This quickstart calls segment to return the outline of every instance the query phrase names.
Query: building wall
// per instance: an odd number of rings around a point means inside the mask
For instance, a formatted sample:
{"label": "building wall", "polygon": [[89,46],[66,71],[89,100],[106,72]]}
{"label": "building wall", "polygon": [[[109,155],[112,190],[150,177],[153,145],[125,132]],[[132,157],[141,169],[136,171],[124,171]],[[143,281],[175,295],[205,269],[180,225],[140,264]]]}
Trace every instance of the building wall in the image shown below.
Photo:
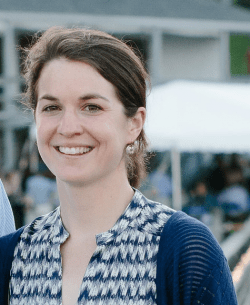
{"label": "building wall", "polygon": [[161,71],[160,71],[162,80],[165,81],[173,79],[183,79],[204,80],[215,81],[220,80],[220,40],[213,38],[200,38],[184,37],[169,35],[164,35],[163,37],[162,60]]}

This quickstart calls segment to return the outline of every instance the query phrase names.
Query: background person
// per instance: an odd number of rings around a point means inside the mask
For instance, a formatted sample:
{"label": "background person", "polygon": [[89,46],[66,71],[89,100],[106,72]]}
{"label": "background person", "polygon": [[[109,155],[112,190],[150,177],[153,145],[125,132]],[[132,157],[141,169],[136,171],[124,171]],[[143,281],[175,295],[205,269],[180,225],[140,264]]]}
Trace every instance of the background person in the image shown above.
{"label": "background person", "polygon": [[3,236],[7,234],[11,233],[15,231],[15,226],[13,214],[8,198],[1,180],[0,178],[0,236]]}
{"label": "background person", "polygon": [[151,189],[150,199],[160,202],[169,206],[171,206],[172,186],[172,182],[167,170],[169,166],[166,160],[166,158],[163,158],[163,159],[159,166],[152,172],[148,175],[148,181],[150,185]]}
{"label": "background person", "polygon": [[[38,148],[44,162],[56,177],[60,203],[60,208],[35,220],[22,231],[16,245],[9,239],[9,244],[14,245],[14,256],[11,265],[10,277],[3,278],[9,292],[9,305],[36,304],[120,304],[185,304],[203,303],[211,305],[221,303],[233,305],[237,303],[229,268],[221,249],[209,230],[203,224],[181,212],[176,212],[165,205],[148,200],[136,189],[145,174],[145,156],[147,143],[143,128],[146,112],[146,93],[148,76],[140,60],[128,46],[119,40],[103,32],[79,29],[66,29],[55,27],[45,32],[29,52],[26,62],[27,104],[33,109],[36,123]],[[8,253],[3,246],[8,240],[0,238],[0,262]],[[1,287],[4,272],[0,269],[0,287],[7,300],[8,290]]]}
{"label": "background person", "polygon": [[30,199],[31,203],[26,213],[26,223],[30,223],[32,221],[37,217],[48,213],[54,209],[58,206],[59,202],[57,191],[56,181],[55,181],[54,177],[48,169],[43,163],[40,163],[38,172],[34,175],[29,176],[26,181],[26,196]]}
{"label": "background person", "polygon": [[26,199],[23,195],[21,188],[21,172],[17,170],[13,170],[6,173],[3,180],[4,186],[9,200],[13,211],[15,221],[15,225],[17,229],[22,227],[25,223],[24,218],[25,220],[25,214],[27,203]]}
{"label": "background person", "polygon": [[220,206],[223,210],[225,214],[225,219],[236,222],[241,221],[241,222],[245,220],[249,214],[249,193],[246,187],[246,182],[243,173],[243,169],[240,160],[239,155],[235,154],[231,154],[229,164],[225,168],[225,178],[226,184],[224,188],[219,193],[217,197],[218,202]]}
{"label": "background person", "polygon": [[218,203],[216,197],[210,194],[205,179],[201,179],[196,181],[195,181],[192,186],[190,192],[190,198],[189,200],[183,208],[182,210],[189,215],[196,218],[201,221],[209,227],[210,227],[212,221],[211,217],[212,217],[211,213],[214,208],[218,206]]}

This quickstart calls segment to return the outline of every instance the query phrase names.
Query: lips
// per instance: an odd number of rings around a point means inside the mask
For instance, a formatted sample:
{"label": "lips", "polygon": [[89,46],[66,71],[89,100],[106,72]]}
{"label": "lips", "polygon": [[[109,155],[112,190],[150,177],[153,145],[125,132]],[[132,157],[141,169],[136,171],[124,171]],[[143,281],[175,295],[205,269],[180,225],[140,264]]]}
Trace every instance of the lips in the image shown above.
{"label": "lips", "polygon": [[89,146],[87,147],[88,146],[80,147],[69,147],[59,146],[58,145],[57,150],[60,152],[64,154],[71,155],[78,155],[85,154],[89,152],[94,148]]}

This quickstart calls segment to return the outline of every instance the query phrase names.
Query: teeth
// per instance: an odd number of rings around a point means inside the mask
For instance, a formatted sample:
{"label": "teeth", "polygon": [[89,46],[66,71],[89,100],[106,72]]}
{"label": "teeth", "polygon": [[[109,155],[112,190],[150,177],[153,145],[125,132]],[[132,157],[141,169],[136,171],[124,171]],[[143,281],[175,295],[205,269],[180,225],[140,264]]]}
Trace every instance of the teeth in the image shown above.
{"label": "teeth", "polygon": [[61,153],[68,154],[68,155],[83,154],[88,152],[93,148],[89,147],[65,147],[59,146],[58,148]]}

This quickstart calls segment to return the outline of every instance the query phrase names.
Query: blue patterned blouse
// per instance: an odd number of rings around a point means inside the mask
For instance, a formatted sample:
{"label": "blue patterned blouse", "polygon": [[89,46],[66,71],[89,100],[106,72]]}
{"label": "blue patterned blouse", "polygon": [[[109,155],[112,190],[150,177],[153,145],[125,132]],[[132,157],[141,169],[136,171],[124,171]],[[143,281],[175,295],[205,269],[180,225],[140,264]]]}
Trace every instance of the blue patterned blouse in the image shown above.
{"label": "blue patterned blouse", "polygon": [[[161,232],[165,224],[175,211],[161,204],[152,202],[145,198],[137,189],[132,201],[113,227],[109,231],[96,235],[97,247],[90,261],[83,278],[76,305],[84,304],[130,305],[156,305],[156,260]],[[25,229],[21,236],[20,241],[16,247],[11,271],[10,292],[10,305],[57,305],[62,304],[62,267],[60,249],[60,245],[66,241],[69,235],[62,223],[59,208],[49,214],[38,218]]]}

